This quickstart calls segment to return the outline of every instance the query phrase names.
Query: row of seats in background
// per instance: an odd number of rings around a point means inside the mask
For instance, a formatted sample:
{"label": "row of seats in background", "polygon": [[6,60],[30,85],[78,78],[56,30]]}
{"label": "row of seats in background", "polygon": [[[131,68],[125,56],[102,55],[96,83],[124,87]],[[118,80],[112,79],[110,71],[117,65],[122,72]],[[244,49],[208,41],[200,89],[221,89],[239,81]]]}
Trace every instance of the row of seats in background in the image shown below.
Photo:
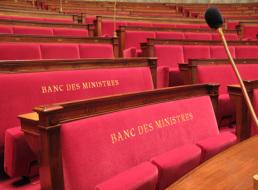
{"label": "row of seats in background", "polygon": [[[149,39],[142,47],[142,55],[158,57],[158,65],[154,59],[139,58],[123,59],[107,59],[118,55],[118,41],[113,38],[73,38],[56,36],[52,38],[32,36],[14,36],[2,35],[1,43],[3,55],[1,66],[1,84],[7,93],[3,95],[3,112],[2,123],[9,121],[1,130],[2,152],[5,145],[5,169],[11,177],[37,174],[37,164],[34,152],[39,153],[42,165],[57,171],[58,175],[44,171],[44,167],[41,167],[42,187],[50,185],[56,189],[60,189],[59,178],[62,182],[62,175],[59,171],[61,161],[54,164],[50,159],[57,160],[60,153],[53,149],[57,154],[49,156],[48,149],[40,147],[38,140],[38,130],[29,132],[32,128],[28,125],[24,129],[30,137],[34,154],[24,140],[24,135],[19,128],[10,128],[19,125],[16,115],[32,111],[33,107],[44,104],[136,91],[153,90],[158,80],[158,87],[167,86],[170,75],[172,79],[179,71],[178,63],[189,63],[182,66],[183,83],[187,84],[187,80],[194,76],[186,69],[193,68],[190,58],[226,58],[221,45],[210,46],[220,42],[189,41],[185,40]],[[85,154],[76,156],[71,160],[69,155],[75,153],[70,150],[63,152],[66,156],[64,166],[69,169],[64,171],[64,179],[66,188],[78,189],[78,185],[82,187],[95,187],[98,183],[100,189],[121,189],[121,180],[125,182],[140,171],[144,171],[141,175],[149,174],[149,178],[145,182],[135,180],[129,181],[131,186],[144,184],[147,190],[157,188],[162,189],[177,179],[183,174],[218,152],[236,142],[233,133],[223,132],[219,133],[217,125],[212,114],[212,108],[206,99],[190,99],[185,94],[207,95],[211,95],[215,113],[217,105],[221,110],[217,116],[220,125],[221,112],[230,109],[224,116],[229,117],[232,124],[232,106],[227,97],[223,98],[226,85],[236,83],[236,78],[220,74],[221,78],[211,77],[215,70],[233,72],[225,59],[215,63],[210,60],[203,60],[207,65],[196,66],[199,79],[193,79],[194,82],[218,82],[222,83],[218,104],[216,104],[216,89],[203,85],[176,88],[144,93],[140,96],[145,103],[149,93],[150,98],[160,101],[157,95],[167,94],[176,99],[179,97],[186,98],[181,105],[169,105],[166,98],[164,106],[160,105],[156,109],[164,110],[165,107],[177,107],[172,113],[186,113],[186,110],[180,110],[180,107],[196,104],[196,108],[203,106],[204,113],[209,111],[208,124],[204,126],[201,119],[202,115],[197,109],[189,109],[198,120],[188,125],[197,127],[192,127],[189,134],[195,136],[195,141],[187,141],[193,138],[186,138],[183,131],[177,136],[170,139],[177,138],[179,144],[166,146],[156,139],[149,154],[139,156],[136,152],[130,151],[124,158],[108,159],[116,169],[97,177],[90,178],[95,175],[92,166],[99,166],[103,169],[107,167],[98,165],[101,159],[91,163],[87,166],[81,167],[80,163],[85,163],[85,156],[98,156],[98,151],[75,151]],[[139,99],[132,94],[128,99],[128,106],[121,105],[121,100],[125,101],[128,95],[107,98],[88,101],[87,116],[97,114],[96,110],[97,102],[103,107],[103,102],[107,106],[105,111],[100,109],[99,113],[111,112],[108,108],[115,106],[109,100],[120,101],[116,108],[111,111],[139,106]],[[153,111],[147,105],[142,108],[130,110],[123,114],[132,116],[131,123],[123,117],[118,116],[116,112],[111,117],[120,118],[123,123],[129,122],[128,128],[141,122],[147,122],[148,118],[137,119],[135,115],[149,115],[158,119],[166,117],[171,111],[161,111],[157,117],[155,109],[153,114],[145,114]],[[256,42],[243,42],[235,41],[231,50],[237,58],[255,58]],[[242,68],[241,72],[248,79],[255,77],[257,59],[251,60],[244,59],[240,64]],[[237,134],[240,140],[249,137],[250,125],[242,130],[241,125],[237,125]],[[72,120],[82,116],[85,111],[73,113],[69,113],[69,103],[60,103],[64,107],[68,107],[68,112],[61,113]],[[72,143],[79,137],[77,131],[67,131],[75,137],[68,137]],[[125,129],[114,124],[110,134],[121,131]],[[49,110],[44,108],[37,110],[41,124],[42,115]],[[32,61],[5,61],[5,59],[41,59]],[[175,152],[179,155],[185,155],[185,159],[181,162],[176,161]],[[77,105],[71,110],[79,110],[84,102],[79,102],[70,105]],[[113,145],[116,139],[123,140],[129,136],[113,136]],[[149,163],[139,164],[150,159],[154,165],[159,165],[160,170]],[[96,60],[83,60],[90,57],[101,57],[106,59]],[[93,143],[101,140],[94,137],[103,138],[103,135],[94,135]],[[152,126],[143,126],[146,134],[150,131]],[[100,146],[106,146],[110,140],[110,135]],[[129,160],[118,168],[117,161]],[[62,150],[68,150],[64,147],[74,147],[74,145],[62,145]],[[167,160],[171,159],[170,164],[163,164],[161,160]],[[180,166],[178,170],[170,169],[171,165]],[[142,139],[137,142],[147,148],[143,142],[148,142]],[[49,118],[50,125],[56,125],[57,120],[53,121]],[[120,155],[120,149],[114,151],[112,155]],[[32,123],[29,118],[24,117],[24,122]],[[23,188],[38,189],[37,185]],[[117,173],[117,176],[106,182],[102,183]],[[146,42],[146,37],[140,39],[137,48],[140,42]],[[198,145],[184,146],[186,142]],[[136,154],[138,163],[132,163]],[[107,160],[108,154],[99,156]],[[127,150],[131,145],[126,145],[122,149]],[[92,150],[92,144],[88,142],[90,147],[86,150]],[[87,129],[85,134],[90,134],[91,129]],[[167,143],[171,145],[169,138],[165,138]],[[83,135],[82,140],[91,138]],[[34,50],[36,57],[30,57]],[[211,72],[210,65],[209,61],[213,63]],[[52,144],[46,140],[43,144]],[[47,176],[54,176],[52,181]],[[27,81],[35,81],[29,85]],[[85,174],[85,170],[93,171]],[[11,189],[9,182],[6,187]],[[93,104],[95,112],[91,111]],[[50,58],[55,60],[41,60]],[[248,66],[253,68],[247,71]],[[135,104],[129,105],[135,100]],[[203,134],[203,130],[209,133]],[[245,134],[239,133],[244,130]],[[161,157],[154,158],[153,155]],[[43,138],[44,134],[39,134]],[[123,171],[127,172],[119,175]],[[178,149],[170,150],[177,147]],[[188,119],[192,117],[188,115]]]}

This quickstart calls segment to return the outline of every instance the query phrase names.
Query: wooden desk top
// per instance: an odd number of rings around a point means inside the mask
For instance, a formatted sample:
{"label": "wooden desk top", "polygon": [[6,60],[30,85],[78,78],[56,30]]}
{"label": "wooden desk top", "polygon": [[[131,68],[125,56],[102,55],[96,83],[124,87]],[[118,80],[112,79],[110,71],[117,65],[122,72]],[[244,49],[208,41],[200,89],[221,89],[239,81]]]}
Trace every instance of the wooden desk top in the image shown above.
{"label": "wooden desk top", "polygon": [[236,145],[217,155],[199,166],[187,174],[169,187],[168,186],[167,190],[230,190],[253,190],[253,175],[258,174],[258,135],[257,135]]}

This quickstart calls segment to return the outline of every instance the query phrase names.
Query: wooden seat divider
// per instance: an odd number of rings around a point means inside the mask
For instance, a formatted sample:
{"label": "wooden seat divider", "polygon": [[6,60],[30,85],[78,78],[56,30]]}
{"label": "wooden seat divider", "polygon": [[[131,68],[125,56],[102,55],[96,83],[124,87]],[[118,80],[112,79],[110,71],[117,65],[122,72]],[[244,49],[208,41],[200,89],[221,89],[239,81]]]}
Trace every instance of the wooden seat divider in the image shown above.
{"label": "wooden seat divider", "polygon": [[[230,99],[233,101],[236,108],[236,118],[237,116],[236,125],[236,129],[240,140],[244,140],[252,136],[253,135],[257,134],[257,128],[253,122],[252,121],[251,113],[250,113],[245,101],[243,94],[241,90],[240,85],[230,85],[228,86],[228,90],[230,97]],[[255,109],[257,115],[257,94],[255,98],[254,97],[255,91],[257,91],[258,85],[258,80],[245,80],[244,83],[246,87],[248,95],[252,101],[253,105]]]}

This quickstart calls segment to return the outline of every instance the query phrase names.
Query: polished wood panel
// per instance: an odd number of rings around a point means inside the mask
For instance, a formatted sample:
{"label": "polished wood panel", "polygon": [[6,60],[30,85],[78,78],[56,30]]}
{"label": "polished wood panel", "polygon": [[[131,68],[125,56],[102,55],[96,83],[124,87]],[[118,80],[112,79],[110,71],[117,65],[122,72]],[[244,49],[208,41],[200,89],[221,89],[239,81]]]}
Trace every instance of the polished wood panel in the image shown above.
{"label": "polished wood panel", "polygon": [[258,144],[258,136],[255,136],[236,145],[219,154],[202,164],[192,171],[187,174],[169,187],[167,190],[230,190],[253,190],[253,175],[258,174],[258,154],[257,150]]}

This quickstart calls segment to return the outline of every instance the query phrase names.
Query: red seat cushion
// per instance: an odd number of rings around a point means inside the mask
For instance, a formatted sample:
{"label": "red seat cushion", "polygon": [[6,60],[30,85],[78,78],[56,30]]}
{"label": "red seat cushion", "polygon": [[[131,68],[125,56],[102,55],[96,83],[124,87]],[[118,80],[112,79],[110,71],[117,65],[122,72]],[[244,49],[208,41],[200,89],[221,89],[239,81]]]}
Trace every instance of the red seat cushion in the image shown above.
{"label": "red seat cushion", "polygon": [[0,43],[0,60],[24,60],[39,59],[41,58],[41,54],[39,45],[38,44],[22,43]]}
{"label": "red seat cushion", "polygon": [[53,35],[60,36],[79,36],[84,37],[88,36],[88,30],[84,29],[80,29],[68,28],[53,28]]}
{"label": "red seat cushion", "polygon": [[210,158],[216,154],[235,144],[237,141],[237,139],[235,135],[230,132],[223,132],[219,134],[219,135],[208,138],[197,142],[197,144],[202,150],[202,161],[204,161]]}
{"label": "red seat cushion", "polygon": [[257,39],[256,34],[258,34],[258,26],[256,25],[257,26],[253,25],[254,26],[250,25],[243,25],[242,29],[243,37],[243,38],[250,39],[255,39],[255,40]]}
{"label": "red seat cushion", "polygon": [[11,128],[6,130],[5,137],[5,147],[4,152],[5,150],[4,157],[4,168],[6,173],[11,177],[17,177],[25,175],[23,174],[33,175],[30,170],[31,163],[37,159],[36,157],[28,145],[24,137],[24,133],[21,131],[20,127],[14,127],[16,128]]}
{"label": "red seat cushion", "polygon": [[20,26],[14,26],[13,28],[14,34],[18,34],[33,35],[40,35],[51,36],[53,35],[53,31],[52,28],[42,27],[36,27]]}
{"label": "red seat cushion", "polygon": [[194,145],[187,145],[180,147],[167,152],[163,154],[157,156],[151,159],[152,163],[158,166],[159,172],[158,188],[156,188],[161,190],[164,189],[181,177],[189,171],[198,166],[201,160],[201,150],[198,146]]}
{"label": "red seat cushion", "polygon": [[42,59],[78,59],[80,58],[79,53],[79,49],[78,44],[66,44],[60,43],[58,44],[42,44],[40,45],[41,51]]}
{"label": "red seat cushion", "polygon": [[110,44],[79,44],[80,59],[81,58],[112,58],[114,57],[113,46]]}
{"label": "red seat cushion", "polygon": [[125,171],[124,172],[117,175],[108,180],[101,183],[101,184],[97,185],[96,190],[123,190],[121,189],[134,190],[138,189],[143,190],[155,190],[156,188],[158,177],[158,170],[155,166],[150,163],[146,162],[143,163],[138,165]]}

